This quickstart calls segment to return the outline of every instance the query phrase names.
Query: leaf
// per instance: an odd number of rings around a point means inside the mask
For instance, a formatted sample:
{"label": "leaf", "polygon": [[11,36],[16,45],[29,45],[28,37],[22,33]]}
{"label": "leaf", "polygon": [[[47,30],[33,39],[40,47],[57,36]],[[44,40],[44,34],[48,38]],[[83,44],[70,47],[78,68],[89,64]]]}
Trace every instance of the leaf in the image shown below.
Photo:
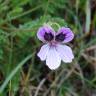
{"label": "leaf", "polygon": [[9,18],[16,16],[22,13],[23,12],[23,8],[21,7],[17,7],[15,8],[8,13],[7,16]]}
{"label": "leaf", "polygon": [[30,55],[29,55],[18,64],[17,63],[17,67],[14,69],[13,70],[10,74],[5,80],[3,84],[1,85],[0,89],[0,93],[2,93],[10,80],[14,77],[12,76],[16,76],[15,75],[26,62],[31,58],[32,58],[32,54]]}

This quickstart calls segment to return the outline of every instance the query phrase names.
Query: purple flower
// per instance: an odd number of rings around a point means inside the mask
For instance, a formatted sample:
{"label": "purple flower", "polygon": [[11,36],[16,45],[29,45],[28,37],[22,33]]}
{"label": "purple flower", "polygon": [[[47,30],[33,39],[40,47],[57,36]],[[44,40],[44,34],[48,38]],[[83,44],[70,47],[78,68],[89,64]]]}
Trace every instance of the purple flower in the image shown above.
{"label": "purple flower", "polygon": [[71,48],[64,44],[71,41],[74,37],[74,35],[70,29],[71,28],[62,27],[57,31],[59,32],[55,32],[52,28],[52,27],[48,25],[44,25],[43,27],[39,28],[38,33],[37,31],[37,36],[39,40],[40,40],[44,43],[45,43],[41,48],[38,54],[37,54],[39,58],[43,61],[47,60],[46,61],[46,65],[52,70],[55,70],[56,69],[60,66],[61,62],[61,60],[66,63],[69,63],[73,61],[71,60],[75,57],[74,56],[72,52]]}

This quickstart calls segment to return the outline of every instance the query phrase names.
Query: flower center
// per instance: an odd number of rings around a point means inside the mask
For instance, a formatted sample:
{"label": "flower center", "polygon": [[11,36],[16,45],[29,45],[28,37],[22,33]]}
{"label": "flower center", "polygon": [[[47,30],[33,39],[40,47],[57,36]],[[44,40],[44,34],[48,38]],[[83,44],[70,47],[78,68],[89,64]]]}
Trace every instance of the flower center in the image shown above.
{"label": "flower center", "polygon": [[53,33],[49,33],[45,32],[44,37],[44,38],[46,41],[50,41],[55,37],[51,34]]}
{"label": "flower center", "polygon": [[55,40],[59,42],[62,42],[65,38],[65,34],[61,33],[57,35],[56,34]]}

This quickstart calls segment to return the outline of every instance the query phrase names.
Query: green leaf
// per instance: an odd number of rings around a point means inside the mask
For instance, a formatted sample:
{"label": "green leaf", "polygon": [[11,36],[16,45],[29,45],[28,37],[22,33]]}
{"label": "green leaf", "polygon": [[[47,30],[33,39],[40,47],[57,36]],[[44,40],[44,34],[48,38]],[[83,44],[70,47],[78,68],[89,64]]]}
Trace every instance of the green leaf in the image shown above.
{"label": "green leaf", "polygon": [[23,60],[18,64],[17,63],[17,67],[14,69],[13,70],[10,74],[5,80],[3,84],[1,85],[0,89],[0,93],[2,93],[10,80],[14,77],[12,76],[16,76],[15,75],[26,62],[31,58],[32,58],[32,54],[30,55],[29,55]]}
{"label": "green leaf", "polygon": [[17,7],[15,8],[11,11],[8,13],[7,17],[10,18],[16,16],[17,16],[23,12],[23,8],[21,7]]}

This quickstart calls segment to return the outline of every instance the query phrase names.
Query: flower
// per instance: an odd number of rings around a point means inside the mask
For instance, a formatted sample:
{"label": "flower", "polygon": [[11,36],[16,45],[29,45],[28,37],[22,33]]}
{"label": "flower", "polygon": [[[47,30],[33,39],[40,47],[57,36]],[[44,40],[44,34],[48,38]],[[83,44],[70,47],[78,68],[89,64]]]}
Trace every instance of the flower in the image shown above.
{"label": "flower", "polygon": [[52,30],[52,27],[48,25],[44,25],[43,27],[40,27],[37,33],[37,35],[38,39],[42,41],[44,43],[45,43],[41,48],[37,55],[41,60],[41,61],[45,61],[46,59],[46,64],[51,70],[55,70],[56,69],[60,66],[61,62],[61,60],[66,63],[69,63],[73,61],[71,60],[75,57],[74,56],[70,47],[64,44],[70,42],[74,37],[74,35],[72,31],[71,32],[70,28],[62,27],[57,31],[59,32],[55,32],[53,28]]}

